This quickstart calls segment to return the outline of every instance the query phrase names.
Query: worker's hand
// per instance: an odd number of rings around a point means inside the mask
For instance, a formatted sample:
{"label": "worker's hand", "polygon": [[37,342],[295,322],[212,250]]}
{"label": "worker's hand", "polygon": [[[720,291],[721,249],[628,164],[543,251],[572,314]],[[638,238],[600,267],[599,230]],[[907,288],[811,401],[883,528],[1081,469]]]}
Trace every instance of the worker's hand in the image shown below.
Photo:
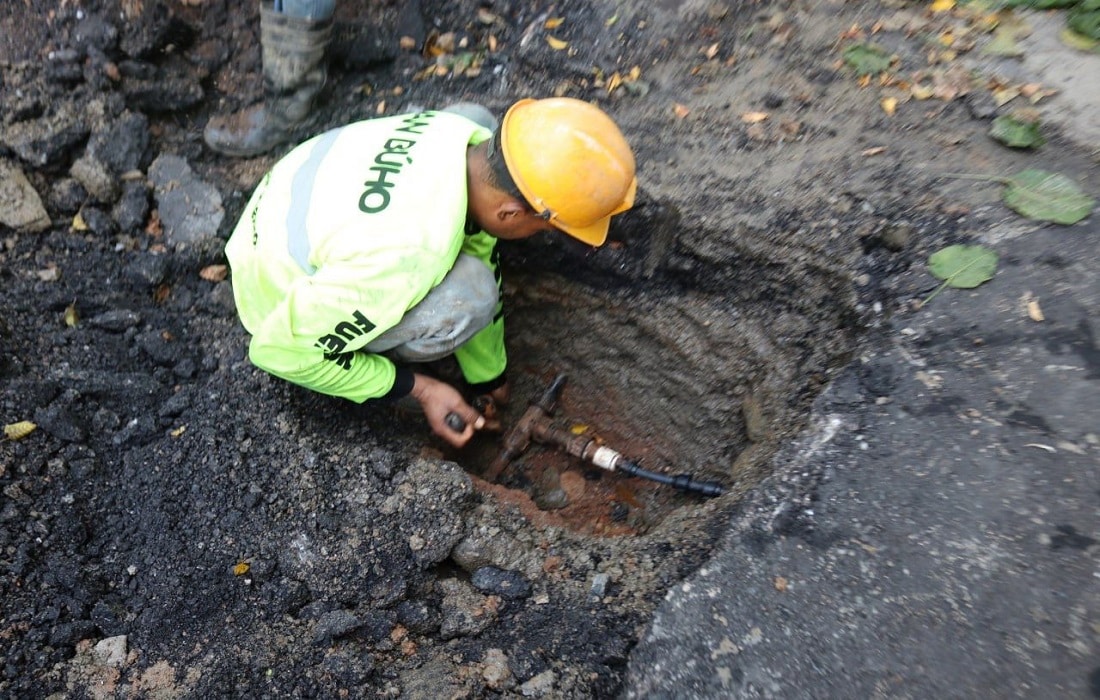
{"label": "worker's hand", "polygon": [[503,384],[489,393],[489,395],[497,406],[505,406],[509,403],[511,394],[510,383],[506,380]]}
{"label": "worker's hand", "polygon": [[[484,417],[464,400],[461,394],[448,384],[422,374],[414,374],[414,384],[411,394],[420,404],[432,431],[454,446],[460,448],[466,445],[476,431],[482,428],[485,423]],[[447,416],[454,413],[466,424],[462,430],[458,431],[448,425]]]}

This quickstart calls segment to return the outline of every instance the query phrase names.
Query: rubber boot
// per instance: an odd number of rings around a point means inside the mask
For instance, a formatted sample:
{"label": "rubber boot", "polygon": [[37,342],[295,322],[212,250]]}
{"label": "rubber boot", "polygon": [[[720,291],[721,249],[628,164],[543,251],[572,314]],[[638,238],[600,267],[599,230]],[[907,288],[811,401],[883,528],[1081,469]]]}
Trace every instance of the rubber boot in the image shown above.
{"label": "rubber boot", "polygon": [[288,140],[292,128],[308,117],[314,101],[324,85],[326,78],[324,55],[331,36],[332,21],[303,19],[276,12],[265,5],[261,9],[261,43],[265,101],[233,114],[211,118],[204,131],[204,139],[209,148],[224,155],[246,157],[265,153]]}

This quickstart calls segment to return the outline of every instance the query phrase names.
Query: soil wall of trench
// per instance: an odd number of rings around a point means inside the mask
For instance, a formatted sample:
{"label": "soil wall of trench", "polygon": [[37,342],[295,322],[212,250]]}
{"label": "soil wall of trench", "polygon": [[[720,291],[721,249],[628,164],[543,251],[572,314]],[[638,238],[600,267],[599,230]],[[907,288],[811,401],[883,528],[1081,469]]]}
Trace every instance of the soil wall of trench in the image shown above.
{"label": "soil wall of trench", "polygon": [[[630,649],[664,591],[700,565],[740,496],[768,473],[774,452],[802,429],[812,400],[854,353],[862,327],[873,320],[866,289],[908,262],[888,241],[934,215],[905,208],[906,186],[883,168],[881,194],[873,206],[822,174],[843,167],[858,126],[816,127],[839,144],[813,156],[788,128],[748,133],[729,103],[821,99],[836,74],[806,78],[797,65],[765,85],[749,68],[724,81],[701,80],[694,48],[676,48],[670,37],[765,26],[757,16],[726,17],[685,2],[647,10],[575,2],[551,8],[494,8],[506,50],[468,83],[408,80],[425,59],[385,48],[365,57],[344,53],[317,128],[375,114],[385,87],[393,109],[479,97],[497,111],[522,94],[571,94],[603,100],[635,144],[643,188],[635,209],[617,219],[610,244],[597,252],[549,239],[504,249],[514,420],[555,374],[569,375],[557,416],[574,432],[590,431],[654,471],[691,474],[724,484],[728,494],[710,500],[597,471],[536,444],[494,485],[479,478],[498,445],[491,435],[460,455],[431,440],[418,417],[317,396],[268,377],[247,364],[247,339],[235,318],[228,281],[204,278],[255,180],[273,160],[226,162],[204,153],[197,134],[207,115],[256,96],[228,88],[257,84],[254,17],[222,3],[100,2],[35,15],[34,2],[7,21],[28,43],[4,45],[4,191],[40,193],[45,220],[2,226],[0,410],[5,422],[34,421],[34,434],[0,443],[0,542],[3,652],[0,691],[11,696],[333,696],[343,692],[428,697],[511,693],[604,698],[618,691]],[[579,57],[525,39],[557,13],[600,30]],[[644,57],[649,96],[611,100],[591,85],[590,64],[626,69]],[[413,33],[461,25],[477,41],[487,36],[472,3],[422,4]],[[680,119],[667,104],[706,82],[710,104],[699,119]],[[410,19],[397,5],[359,3],[383,32]],[[171,218],[172,191],[190,187],[183,216]]]}

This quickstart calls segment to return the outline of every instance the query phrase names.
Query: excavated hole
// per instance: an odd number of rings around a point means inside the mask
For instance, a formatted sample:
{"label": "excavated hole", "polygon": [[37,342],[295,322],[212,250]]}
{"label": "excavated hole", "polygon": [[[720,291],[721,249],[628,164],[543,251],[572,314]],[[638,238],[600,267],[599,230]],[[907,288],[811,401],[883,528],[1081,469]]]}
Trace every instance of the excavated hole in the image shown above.
{"label": "excavated hole", "polygon": [[[856,336],[851,300],[841,290],[851,288],[842,265],[801,264],[766,231],[714,233],[714,238],[743,238],[755,242],[719,261],[677,260],[674,253],[664,271],[643,282],[609,289],[587,286],[561,274],[506,269],[506,320],[514,401],[504,412],[505,426],[512,425],[560,372],[568,377],[554,416],[557,425],[574,433],[589,433],[648,470],[720,482],[731,493],[743,493],[765,476],[773,452],[802,428],[811,401],[827,381],[830,370],[845,364]],[[655,482],[604,471],[552,447],[534,443],[503,472],[496,487],[479,480],[479,487],[516,506],[536,526],[559,526],[588,536],[641,535],[653,529],[677,508],[697,508],[705,497],[685,494]],[[499,452],[501,439],[482,436],[457,459],[470,473],[482,475]],[[623,237],[645,235],[628,229]]]}

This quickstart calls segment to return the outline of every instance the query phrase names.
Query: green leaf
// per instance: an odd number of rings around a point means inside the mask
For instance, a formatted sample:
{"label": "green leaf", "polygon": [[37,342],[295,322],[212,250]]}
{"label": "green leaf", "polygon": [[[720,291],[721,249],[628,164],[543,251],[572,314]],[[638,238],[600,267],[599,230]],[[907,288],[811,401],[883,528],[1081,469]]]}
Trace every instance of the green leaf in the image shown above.
{"label": "green leaf", "polygon": [[892,61],[891,55],[882,48],[872,44],[861,44],[848,45],[843,52],[843,57],[846,63],[860,76],[876,74],[881,73],[889,69]]}
{"label": "green leaf", "polygon": [[939,279],[944,280],[946,286],[969,289],[976,287],[992,278],[996,270],[998,259],[996,252],[982,246],[972,245],[952,245],[931,255],[928,262],[931,273]]}
{"label": "green leaf", "polygon": [[1006,28],[998,27],[994,32],[992,38],[982,50],[983,54],[987,55],[1011,57],[1018,57],[1024,54],[1017,42],[1017,30],[1014,28]]}
{"label": "green leaf", "polygon": [[1076,223],[1089,215],[1096,201],[1080,190],[1076,184],[1066,176],[1035,169],[1027,169],[1008,179],[1003,198],[1006,205],[1026,217],[1036,220],[1050,221],[1067,225]]}
{"label": "green leaf", "polygon": [[1045,141],[1039,130],[1039,120],[1033,115],[1027,115],[1017,112],[999,116],[993,121],[990,131],[991,137],[1010,147],[1017,148],[1032,148],[1041,146]]}

